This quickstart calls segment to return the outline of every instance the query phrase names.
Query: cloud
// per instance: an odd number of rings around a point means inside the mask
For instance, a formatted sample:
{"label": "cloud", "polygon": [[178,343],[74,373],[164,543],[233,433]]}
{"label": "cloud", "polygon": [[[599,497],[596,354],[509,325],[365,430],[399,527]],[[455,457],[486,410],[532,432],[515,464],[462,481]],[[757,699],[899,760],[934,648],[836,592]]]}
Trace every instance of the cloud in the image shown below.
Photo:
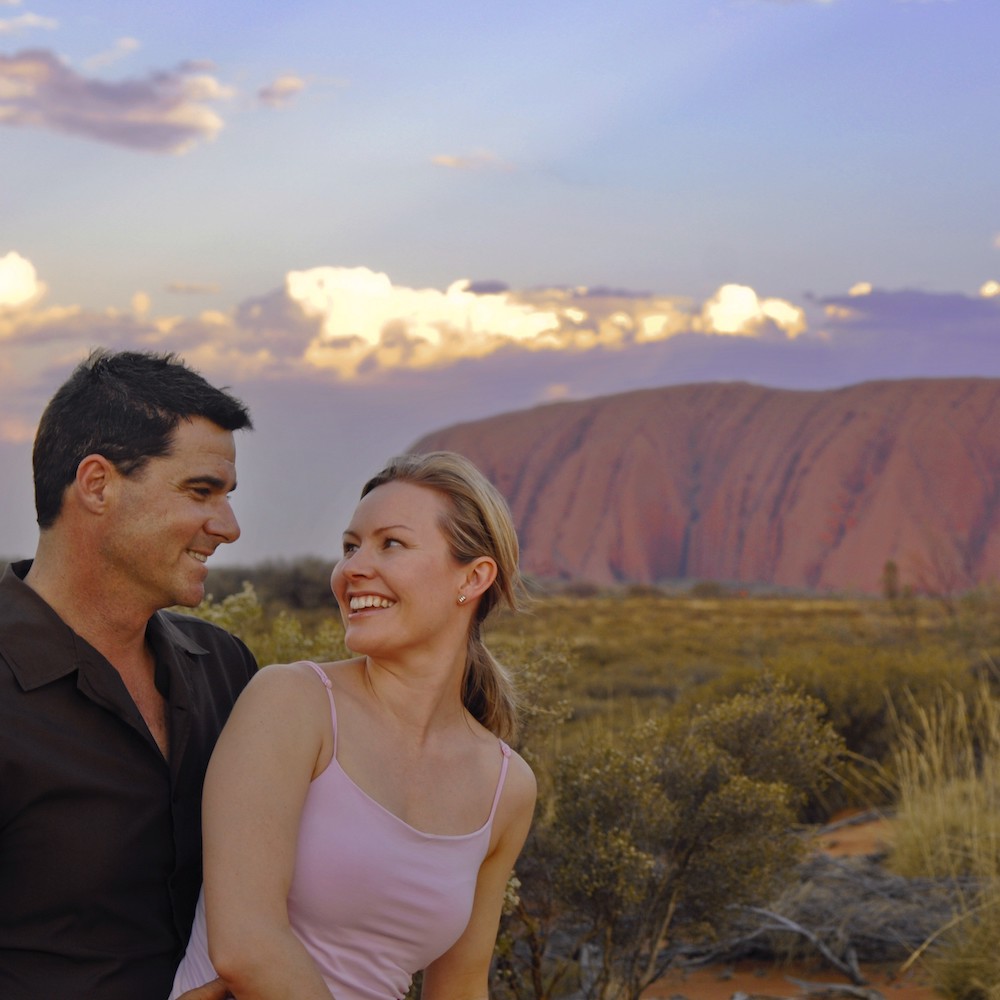
{"label": "cloud", "polygon": [[[394,372],[428,372],[511,353],[524,357],[586,355],[626,354],[680,337],[783,341],[801,336],[805,330],[804,310],[784,300],[761,297],[746,286],[723,286],[707,303],[617,289],[580,287],[513,290],[500,282],[458,280],[444,290],[394,285],[388,275],[365,268],[321,267],[287,273],[283,286],[232,307],[207,310],[193,316],[153,315],[149,295],[137,292],[128,310],[87,311],[76,307],[40,307],[42,288],[29,261],[9,254],[2,273],[8,275],[7,301],[21,306],[15,320],[0,313],[0,334],[9,343],[132,342],[145,348],[193,353],[207,369],[270,378],[306,378],[367,383],[383,379]],[[170,287],[177,294],[201,294],[213,286],[175,284]],[[557,375],[546,384],[562,383]]]}
{"label": "cloud", "polygon": [[638,343],[651,343],[689,332],[782,338],[798,336],[807,329],[803,309],[779,299],[761,299],[746,286],[725,285],[701,311],[684,299],[581,287],[510,291],[500,283],[456,281],[444,291],[394,286],[387,275],[364,268],[321,267],[287,274],[284,294],[304,315],[316,322],[318,331],[304,352],[305,363],[349,379],[396,368],[422,369],[450,365],[460,359],[484,357],[512,347],[525,351],[588,351],[600,347],[618,351]]}
{"label": "cloud", "polygon": [[702,312],[703,328],[710,332],[746,336],[758,336],[769,326],[773,326],[792,339],[807,330],[804,310],[780,299],[772,298],[761,300],[753,289],[742,285],[728,284],[721,287],[704,306]]}
{"label": "cloud", "polygon": [[454,170],[469,171],[509,171],[513,169],[512,165],[504,161],[496,154],[487,150],[476,150],[469,154],[463,155],[440,154],[433,157],[431,162],[436,166]]}
{"label": "cloud", "polygon": [[83,77],[46,50],[26,50],[10,56],[0,55],[0,124],[53,130],[128,148],[158,153],[185,153],[199,141],[214,138],[224,124],[208,104],[229,98],[233,93],[200,65],[189,64],[172,71],[155,72],[144,79],[109,82]]}
{"label": "cloud", "polygon": [[[9,19],[0,19],[0,36],[18,34],[26,30],[35,29],[54,30],[58,28],[59,24],[55,19],[26,12]],[[15,3],[8,3],[9,6],[15,6]]]}
{"label": "cloud", "polygon": [[129,37],[123,37],[116,40],[112,48],[87,59],[84,64],[88,69],[95,70],[101,69],[116,63],[142,48],[141,44],[137,39]]}
{"label": "cloud", "polygon": [[272,107],[279,107],[288,103],[306,87],[306,82],[301,78],[292,74],[285,74],[278,77],[269,84],[259,89],[257,95],[260,102]]}
{"label": "cloud", "polygon": [[[95,343],[179,352],[221,379],[382,388],[398,379],[422,381],[500,377],[521,381],[524,406],[542,399],[573,397],[686,380],[746,379],[766,384],[818,388],[875,378],[950,375],[1000,375],[1000,283],[986,284],[977,296],[869,289],[797,303],[763,295],[746,285],[725,284],[706,300],[587,286],[515,290],[498,281],[456,281],[444,290],[395,285],[386,274],[362,267],[319,267],[287,273],[281,286],[232,306],[209,309],[189,316],[154,314],[149,296],[136,292],[129,309],[86,310],[75,306],[43,306],[44,287],[31,263],[13,251],[0,260],[0,336],[23,381],[32,366],[20,359],[44,355],[73,356]],[[177,284],[177,292],[201,292],[205,286]]]}
{"label": "cloud", "polygon": [[[949,339],[953,338],[955,347],[965,338],[987,337],[1000,346],[1000,300],[984,295],[968,296],[957,293],[935,293],[911,290],[891,291],[872,288],[866,294],[828,297],[819,300],[828,319],[832,320],[828,333],[855,336],[861,334],[885,342],[898,343],[897,337],[902,336],[913,344],[932,343],[943,345],[942,357],[946,357]],[[968,374],[977,374],[974,367]]]}
{"label": "cloud", "polygon": [[0,313],[23,308],[39,300],[44,293],[44,286],[39,282],[34,265],[15,251],[10,251],[0,259]]}

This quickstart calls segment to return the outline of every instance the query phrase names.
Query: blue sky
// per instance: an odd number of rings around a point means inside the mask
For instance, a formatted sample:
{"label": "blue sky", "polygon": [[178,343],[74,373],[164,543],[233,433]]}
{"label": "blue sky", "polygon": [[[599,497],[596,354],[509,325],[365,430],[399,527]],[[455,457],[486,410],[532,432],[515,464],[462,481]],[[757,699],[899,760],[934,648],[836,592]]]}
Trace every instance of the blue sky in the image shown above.
{"label": "blue sky", "polygon": [[28,454],[37,414],[57,383],[94,344],[174,351],[251,402],[259,430],[240,444],[243,538],[223,559],[237,562],[331,551],[361,480],[386,457],[436,426],[545,402],[683,381],[737,378],[800,390],[914,375],[1000,375],[1000,130],[996,129],[1000,6],[993,0],[626,0],[615,3],[307,2],[0,0],[0,458],[11,472],[1,490],[0,555],[27,554],[34,545]]}

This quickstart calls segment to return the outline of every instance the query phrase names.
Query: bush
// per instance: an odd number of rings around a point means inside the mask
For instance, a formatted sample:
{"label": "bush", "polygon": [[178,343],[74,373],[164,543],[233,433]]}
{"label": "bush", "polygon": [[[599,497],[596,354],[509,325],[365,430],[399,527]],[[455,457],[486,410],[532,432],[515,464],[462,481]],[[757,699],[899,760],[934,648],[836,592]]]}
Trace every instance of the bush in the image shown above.
{"label": "bush", "polygon": [[641,721],[623,734],[596,728],[570,753],[557,759],[539,753],[538,760],[554,760],[551,780],[543,780],[538,815],[518,867],[521,899],[505,923],[497,971],[508,995],[540,999],[571,987],[590,998],[636,997],[666,971],[665,945],[676,935],[718,935],[739,903],[765,900],[799,858],[801,842],[796,832],[796,811],[804,794],[823,782],[841,750],[841,742],[822,718],[818,702],[773,681],[681,722]]}
{"label": "bush", "polygon": [[260,665],[291,662],[306,659],[322,662],[347,658],[352,655],[343,643],[343,628],[336,612],[321,617],[308,632],[303,618],[282,610],[272,615],[266,614],[254,588],[249,582],[244,582],[242,590],[216,602],[211,594],[195,609],[180,609],[212,622],[240,637],[248,646]]}

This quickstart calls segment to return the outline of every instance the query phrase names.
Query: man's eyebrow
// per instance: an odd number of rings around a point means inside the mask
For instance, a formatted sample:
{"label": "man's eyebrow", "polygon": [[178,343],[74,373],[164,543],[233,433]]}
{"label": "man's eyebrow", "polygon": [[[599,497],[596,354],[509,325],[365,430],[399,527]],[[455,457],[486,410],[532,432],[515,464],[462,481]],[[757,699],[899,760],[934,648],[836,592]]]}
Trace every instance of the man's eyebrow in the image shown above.
{"label": "man's eyebrow", "polygon": [[206,485],[218,491],[230,493],[236,490],[237,484],[235,479],[230,486],[227,480],[221,478],[216,476],[207,475],[201,475],[193,476],[183,481],[183,486]]}

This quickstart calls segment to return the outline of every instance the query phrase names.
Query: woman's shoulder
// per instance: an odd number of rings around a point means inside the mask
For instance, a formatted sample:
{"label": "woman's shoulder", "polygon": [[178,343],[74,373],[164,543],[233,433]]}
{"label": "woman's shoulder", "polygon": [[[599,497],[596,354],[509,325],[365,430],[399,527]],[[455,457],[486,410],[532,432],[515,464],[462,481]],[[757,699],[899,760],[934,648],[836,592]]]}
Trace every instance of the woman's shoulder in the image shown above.
{"label": "woman's shoulder", "polygon": [[352,661],[318,664],[307,659],[285,663],[274,663],[260,668],[237,702],[237,712],[251,727],[275,724],[281,729],[285,727],[296,732],[300,741],[314,757],[313,779],[325,769],[333,755],[335,744],[330,700],[327,691],[332,694],[339,711],[340,678],[349,671]]}
{"label": "woman's shoulder", "polygon": [[274,663],[263,666],[258,670],[254,678],[255,684],[268,686],[314,684],[326,677],[330,681],[339,681],[343,683],[346,676],[357,671],[358,659],[340,661],[320,662],[304,659],[282,663]]}
{"label": "woman's shoulder", "polygon": [[530,766],[517,752],[502,743],[508,758],[506,776],[497,809],[490,854],[506,863],[512,864],[526,839],[534,812],[537,795],[537,786],[535,776]]}
{"label": "woman's shoulder", "polygon": [[350,662],[317,664],[307,659],[285,663],[273,663],[259,668],[242,693],[238,703],[243,702],[244,710],[254,705],[258,711],[296,711],[306,703],[316,701],[316,693],[323,690],[323,686],[334,686],[334,680],[338,675],[338,668]]}
{"label": "woman's shoulder", "polygon": [[533,808],[537,794],[537,783],[533,770],[520,754],[502,742],[509,756],[508,770],[506,783],[509,793],[518,805],[527,808]]}
{"label": "woman's shoulder", "polygon": [[503,800],[533,807],[537,790],[535,776],[530,766],[516,750],[467,712],[465,729],[472,741],[470,748],[474,747],[484,767],[495,768],[495,755],[498,747],[508,760],[504,780]]}

